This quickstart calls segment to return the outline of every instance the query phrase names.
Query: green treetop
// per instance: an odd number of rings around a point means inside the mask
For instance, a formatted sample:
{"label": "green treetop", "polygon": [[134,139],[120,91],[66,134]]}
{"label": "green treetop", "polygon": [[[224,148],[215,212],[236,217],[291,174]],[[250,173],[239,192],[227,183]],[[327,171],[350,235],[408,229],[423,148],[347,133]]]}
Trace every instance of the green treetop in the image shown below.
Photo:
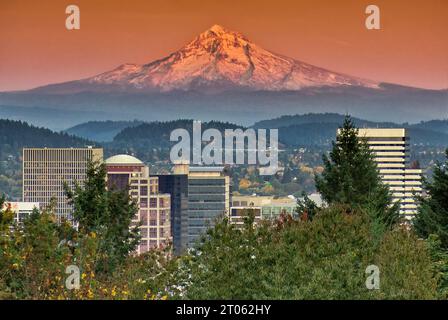
{"label": "green treetop", "polygon": [[81,185],[77,182],[72,190],[66,183],[65,188],[66,195],[73,207],[73,216],[75,221],[79,224],[78,227],[81,234],[93,233],[99,237],[100,241],[98,256],[100,257],[97,267],[99,271],[111,271],[119,264],[123,262],[130,252],[134,251],[139,241],[138,227],[130,228],[131,221],[138,211],[137,205],[132,200],[127,191],[108,190],[106,186],[106,169],[104,164],[93,163],[89,163],[87,170],[87,176],[85,182]]}
{"label": "green treetop", "polygon": [[336,142],[333,142],[333,147],[329,156],[323,155],[324,169],[322,175],[316,177],[316,188],[321,194],[324,200],[329,204],[338,203],[347,205],[352,208],[361,208],[366,210],[380,222],[386,225],[391,225],[398,219],[398,204],[393,205],[391,196],[388,187],[382,183],[374,158],[365,138],[359,136],[359,130],[355,126],[351,118],[347,116],[337,135]]}
{"label": "green treetop", "polygon": [[427,197],[419,197],[418,199],[420,203],[418,213],[414,220],[414,227],[419,235],[425,238],[432,234],[437,235],[443,248],[448,249],[448,150],[447,148],[446,153],[447,160],[444,164],[438,163],[434,168],[433,178],[432,181],[424,180],[424,185],[427,192]]}

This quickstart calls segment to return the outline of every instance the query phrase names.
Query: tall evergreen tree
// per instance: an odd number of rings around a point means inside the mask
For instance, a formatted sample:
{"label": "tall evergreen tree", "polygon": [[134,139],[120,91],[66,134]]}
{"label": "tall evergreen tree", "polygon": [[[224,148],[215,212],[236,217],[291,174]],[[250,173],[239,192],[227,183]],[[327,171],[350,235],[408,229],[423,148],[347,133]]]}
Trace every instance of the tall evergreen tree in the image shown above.
{"label": "tall evergreen tree", "polygon": [[98,256],[99,260],[97,267],[99,271],[107,272],[112,270],[119,264],[123,262],[126,258],[136,247],[139,241],[138,226],[130,228],[131,222],[138,210],[136,203],[132,201],[129,195],[126,191],[108,190],[106,187],[106,168],[104,163],[89,163],[87,170],[87,177],[85,181],[82,185],[76,182],[73,189],[69,188],[65,183],[65,190],[67,198],[74,208],[73,216],[78,225],[80,234],[94,233],[100,240]]}
{"label": "tall evergreen tree", "polygon": [[353,209],[362,208],[369,211],[370,214],[382,223],[389,226],[396,222],[398,218],[398,204],[392,204],[392,199],[387,186],[383,184],[377,170],[377,166],[374,160],[374,157],[367,143],[366,139],[359,137],[359,130],[355,126],[350,117],[346,116],[343,125],[338,132],[337,137],[329,156],[323,155],[324,170],[321,176],[316,176],[316,188],[321,194],[324,200],[329,204],[337,203],[346,204]]}
{"label": "tall evergreen tree", "polygon": [[432,181],[424,180],[424,186],[427,192],[427,197],[419,197],[418,199],[420,204],[417,215],[414,220],[414,227],[419,235],[426,238],[430,235],[433,234],[437,235],[441,242],[441,247],[448,250],[448,150],[447,148],[446,153],[447,160],[444,164],[438,163],[434,168],[433,178]]}

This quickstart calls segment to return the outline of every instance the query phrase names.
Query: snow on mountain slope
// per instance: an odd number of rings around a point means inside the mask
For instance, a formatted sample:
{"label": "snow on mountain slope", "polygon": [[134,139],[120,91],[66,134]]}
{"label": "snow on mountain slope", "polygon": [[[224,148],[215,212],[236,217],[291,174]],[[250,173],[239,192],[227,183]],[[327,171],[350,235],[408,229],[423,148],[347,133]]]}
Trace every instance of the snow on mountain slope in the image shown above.
{"label": "snow on mountain slope", "polygon": [[240,33],[229,31],[218,25],[214,25],[181,49],[162,59],[144,65],[130,64],[124,64],[113,70],[90,78],[78,81],[84,85],[88,84],[104,86],[111,85],[115,88],[144,89],[165,92],[174,90],[217,89],[232,89],[237,88],[274,91],[291,90],[298,90],[308,87],[331,86],[357,86],[373,88],[378,88],[378,83],[330,71],[290,58],[275,54],[260,47],[252,42]]}

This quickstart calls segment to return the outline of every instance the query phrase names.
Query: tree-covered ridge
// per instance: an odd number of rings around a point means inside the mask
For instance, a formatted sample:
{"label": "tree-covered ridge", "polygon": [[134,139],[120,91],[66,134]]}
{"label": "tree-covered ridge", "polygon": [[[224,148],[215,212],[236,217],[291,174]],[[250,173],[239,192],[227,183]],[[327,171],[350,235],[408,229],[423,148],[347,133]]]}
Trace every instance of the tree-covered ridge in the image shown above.
{"label": "tree-covered ridge", "polygon": [[27,147],[84,147],[88,145],[93,145],[96,143],[64,133],[57,133],[45,128],[41,128],[33,126],[25,122],[19,121],[0,119],[0,160],[10,155],[16,156],[22,153],[22,148]]}
{"label": "tree-covered ridge", "polygon": [[[184,128],[191,131],[192,120],[180,119],[181,120],[145,122],[137,121],[93,121],[82,123],[65,131],[80,137],[102,142],[110,142],[111,147],[120,147],[125,142],[138,142],[137,144],[156,148],[167,147],[169,143],[169,133],[176,128]],[[329,146],[339,125],[344,119],[344,115],[333,113],[309,113],[302,115],[286,115],[278,118],[256,122],[252,127],[256,129],[262,128],[271,129],[279,129],[279,139],[286,147],[319,146]],[[403,127],[408,129],[412,144],[435,146],[443,146],[448,138],[448,120],[441,120],[423,121],[416,124],[385,122],[377,122],[356,118],[351,118],[357,127],[384,128],[394,128]],[[204,130],[212,127],[222,131],[227,128],[232,129],[241,127],[232,123],[216,121],[202,122]]]}
{"label": "tree-covered ridge", "polygon": [[[128,138],[134,138],[138,137],[142,138],[147,137],[148,133],[158,136],[169,136],[172,131],[176,129],[181,128],[191,131],[193,127],[193,119],[181,119],[179,120],[169,121],[163,122],[159,121],[144,123],[138,126],[124,129],[122,132],[115,137],[114,141],[125,140]],[[223,131],[226,129],[232,129],[243,128],[243,127],[229,122],[213,121],[201,122],[202,130],[213,128]]]}
{"label": "tree-covered ridge", "polygon": [[25,122],[19,121],[0,119],[0,192],[6,195],[9,200],[17,200],[21,198],[22,186],[21,188],[22,175],[21,160],[23,147],[85,147],[88,145],[95,145],[95,143],[87,140],[64,133],[60,133],[54,132],[48,129],[33,126]]}
{"label": "tree-covered ridge", "polygon": [[[260,128],[274,128],[285,127],[293,125],[311,124],[320,123],[334,123],[339,124],[344,121],[344,115],[336,113],[309,113],[301,115],[299,114],[293,115],[284,115],[280,117],[272,119],[260,121],[255,123],[253,127]],[[397,124],[392,122],[378,122],[370,121],[354,117],[352,117],[353,122],[358,126],[375,126],[379,125],[391,127],[389,126],[397,126]]]}
{"label": "tree-covered ridge", "polygon": [[[284,115],[277,118],[259,121],[254,124],[253,127],[258,128],[273,128],[286,127],[292,125],[294,125],[324,123],[335,123],[339,124],[344,121],[345,115],[337,113],[305,113],[307,114]],[[413,124],[368,120],[356,117],[351,117],[354,124],[359,127],[397,127],[416,128],[425,129],[438,132],[448,133],[448,119],[440,120],[421,121],[418,123]]]}
{"label": "tree-covered ridge", "polygon": [[426,129],[438,132],[448,133],[448,120],[432,120],[428,121],[423,121],[417,124],[413,125],[413,127],[417,128]]}
{"label": "tree-covered ridge", "polygon": [[101,142],[108,142],[112,141],[115,136],[123,130],[129,127],[134,127],[139,125],[144,122],[136,120],[132,121],[113,121],[109,120],[107,121],[91,121],[84,123],[82,123],[65,130],[66,133],[80,137],[86,139]]}
{"label": "tree-covered ridge", "polygon": [[[280,140],[286,145],[291,147],[306,146],[329,145],[334,136],[337,129],[344,120],[344,115],[333,113],[316,114],[310,113],[302,115],[293,115],[283,116],[274,119],[261,121],[254,124],[254,128],[278,128]],[[411,144],[438,146],[445,146],[448,139],[448,120],[437,120],[425,121],[415,124],[411,124],[405,123],[401,124],[390,122],[376,122],[353,117],[352,120],[357,127],[376,128],[407,128],[411,139]]]}

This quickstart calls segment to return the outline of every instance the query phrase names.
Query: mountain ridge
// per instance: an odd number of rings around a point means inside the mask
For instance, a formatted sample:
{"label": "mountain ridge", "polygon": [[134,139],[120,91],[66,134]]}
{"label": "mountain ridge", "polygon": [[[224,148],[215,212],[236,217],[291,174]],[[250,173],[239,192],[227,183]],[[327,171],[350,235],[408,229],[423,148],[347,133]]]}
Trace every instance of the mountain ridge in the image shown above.
{"label": "mountain ridge", "polygon": [[[146,64],[123,64],[114,69],[88,78],[43,86],[27,91],[0,93],[0,105],[17,106],[19,112],[5,107],[0,116],[18,118],[21,114],[32,120],[33,109],[28,112],[25,108],[55,109],[72,114],[78,123],[89,114],[89,120],[134,120],[151,121],[155,119],[163,121],[185,118],[193,118],[208,121],[215,119],[249,125],[256,121],[275,117],[281,114],[292,114],[312,112],[331,112],[348,113],[358,117],[368,118],[376,121],[413,122],[448,117],[448,90],[432,90],[366,80],[331,71],[271,52],[260,47],[239,33],[227,30],[219,26],[213,26],[178,50],[163,58]],[[38,124],[44,124],[47,117],[52,129],[58,129],[61,117],[52,112],[45,112]]]}
{"label": "mountain ridge", "polygon": [[[274,128],[279,129],[279,140],[289,146],[310,145],[327,145],[334,137],[336,130],[344,120],[344,115],[336,113],[307,113],[309,114],[287,116],[256,122],[251,127],[255,129],[269,129]],[[151,146],[157,145],[156,141],[167,140],[157,146],[169,146],[169,133],[175,128],[180,127],[191,130],[191,124],[193,120],[180,119],[172,121],[163,121],[145,122],[136,125],[136,122],[128,122],[128,126],[123,129],[107,142],[116,143],[123,145],[136,143],[140,144],[144,141],[150,142]],[[413,124],[388,122],[378,122],[352,117],[353,120],[358,127],[364,127],[383,128],[387,127],[394,128],[403,127],[408,129],[411,137],[411,143],[444,146],[448,140],[448,119],[442,120],[431,120]],[[126,123],[119,121],[107,121],[105,122],[87,122],[66,130],[72,134],[95,140],[95,137],[110,133],[110,127],[122,126]],[[203,122],[203,130],[215,126],[219,129],[227,128],[231,129],[240,128],[248,128],[231,123],[219,121]]]}
{"label": "mountain ridge", "polygon": [[309,87],[336,86],[356,86],[374,88],[379,88],[379,82],[368,80],[321,68],[292,58],[266,50],[253,42],[239,32],[231,31],[219,25],[214,25],[178,50],[164,57],[145,64],[125,63],[111,70],[84,79],[71,81],[39,87],[31,90],[31,92],[64,93],[80,92],[90,87],[92,90],[129,91],[168,92],[176,90],[203,90],[219,91],[235,89],[278,91],[297,90]]}

